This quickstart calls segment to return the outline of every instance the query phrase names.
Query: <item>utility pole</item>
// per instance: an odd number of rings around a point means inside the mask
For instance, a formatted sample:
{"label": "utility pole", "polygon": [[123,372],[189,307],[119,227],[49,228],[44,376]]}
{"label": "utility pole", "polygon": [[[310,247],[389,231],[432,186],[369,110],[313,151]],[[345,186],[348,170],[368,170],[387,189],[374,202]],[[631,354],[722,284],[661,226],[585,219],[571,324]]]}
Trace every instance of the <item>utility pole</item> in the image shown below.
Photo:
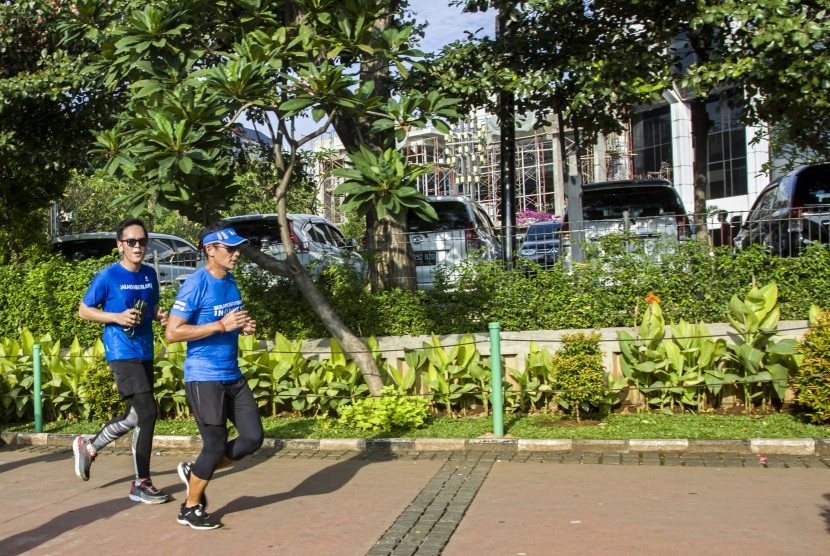
{"label": "utility pole", "polygon": [[[513,256],[515,240],[516,213],[515,206],[515,185],[516,177],[515,160],[516,156],[515,135],[515,98],[512,92],[502,90],[499,94],[500,150],[500,184],[501,214],[503,230],[502,242],[504,266],[510,270],[513,266]],[[504,41],[509,27],[509,11],[502,8],[498,13],[495,32],[497,41]]]}

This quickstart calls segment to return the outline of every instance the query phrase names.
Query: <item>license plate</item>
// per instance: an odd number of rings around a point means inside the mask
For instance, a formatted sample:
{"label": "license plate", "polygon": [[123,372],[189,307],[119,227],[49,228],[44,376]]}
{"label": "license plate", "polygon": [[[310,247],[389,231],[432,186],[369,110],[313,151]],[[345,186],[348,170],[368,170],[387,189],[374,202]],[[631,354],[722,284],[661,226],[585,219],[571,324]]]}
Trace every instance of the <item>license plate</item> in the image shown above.
{"label": "license plate", "polygon": [[415,251],[414,254],[415,266],[434,266],[437,261],[437,256],[435,251]]}

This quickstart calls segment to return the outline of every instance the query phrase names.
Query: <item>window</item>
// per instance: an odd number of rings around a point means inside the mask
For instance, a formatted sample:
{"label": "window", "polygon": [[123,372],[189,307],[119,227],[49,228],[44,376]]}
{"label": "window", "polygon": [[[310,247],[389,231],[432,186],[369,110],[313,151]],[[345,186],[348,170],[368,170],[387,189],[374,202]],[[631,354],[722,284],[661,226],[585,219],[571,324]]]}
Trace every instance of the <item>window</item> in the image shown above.
{"label": "window", "polygon": [[708,199],[716,199],[741,195],[746,195],[748,190],[747,183],[746,151],[745,128],[737,122],[740,114],[738,109],[730,107],[725,100],[716,99],[707,102],[707,111],[711,122],[711,126],[708,136],[708,162],[709,184]]}
{"label": "window", "polygon": [[664,106],[659,108],[638,114],[632,122],[632,137],[634,157],[633,164],[635,177],[644,178],[660,176],[660,172],[666,167],[671,168],[673,163],[672,155],[670,106]]}

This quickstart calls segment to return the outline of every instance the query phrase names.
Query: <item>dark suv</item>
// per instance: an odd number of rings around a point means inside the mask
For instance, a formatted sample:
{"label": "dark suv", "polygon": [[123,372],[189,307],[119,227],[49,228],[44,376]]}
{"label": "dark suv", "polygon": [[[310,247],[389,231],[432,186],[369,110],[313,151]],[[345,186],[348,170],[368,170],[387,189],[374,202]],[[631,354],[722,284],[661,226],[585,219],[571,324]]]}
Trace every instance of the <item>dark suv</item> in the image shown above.
{"label": "dark suv", "polygon": [[545,269],[553,267],[560,255],[563,223],[559,220],[548,220],[531,223],[523,237],[519,250],[519,255],[525,259],[535,262]]}
{"label": "dark suv", "polygon": [[830,164],[819,164],[801,167],[775,180],[763,189],[756,200],[734,241],[737,248],[743,249],[753,244],[763,245],[771,254],[782,256],[793,256],[799,254],[804,247],[816,243],[829,243],[830,234]]}

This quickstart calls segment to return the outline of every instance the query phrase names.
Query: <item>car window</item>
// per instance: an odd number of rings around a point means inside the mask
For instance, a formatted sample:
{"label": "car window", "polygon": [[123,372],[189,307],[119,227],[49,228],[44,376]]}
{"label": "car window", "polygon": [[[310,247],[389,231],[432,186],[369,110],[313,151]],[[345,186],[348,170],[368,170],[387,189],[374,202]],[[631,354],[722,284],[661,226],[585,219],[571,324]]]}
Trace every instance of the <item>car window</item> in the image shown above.
{"label": "car window", "polygon": [[233,221],[229,223],[240,236],[246,238],[254,246],[259,247],[264,243],[268,244],[281,243],[279,224],[277,218],[260,218],[260,219],[241,221]]}
{"label": "car window", "polygon": [[685,214],[685,210],[680,202],[676,193],[671,189],[660,187],[647,187],[625,186],[618,189],[587,190],[583,192],[583,216],[585,220],[619,219],[623,217],[623,212],[628,211],[631,218],[667,215]]}
{"label": "car window", "polygon": [[441,231],[460,230],[468,228],[471,223],[467,208],[463,202],[455,201],[434,201],[430,203],[435,210],[438,216],[437,221],[431,222],[424,220],[411,212],[408,219],[408,228],[410,232],[432,232]]}
{"label": "car window", "polygon": [[346,241],[344,237],[340,231],[335,227],[327,223],[319,223],[318,226],[322,228],[327,238],[329,243],[337,247],[346,247]]}
{"label": "car window", "polygon": [[114,236],[111,238],[95,238],[63,241],[54,243],[53,249],[62,254],[66,258],[70,260],[89,258],[100,258],[112,255],[118,247]]}
{"label": "car window", "polygon": [[806,169],[798,175],[794,196],[794,204],[797,206],[821,204],[830,204],[830,166],[820,166]]}
{"label": "car window", "polygon": [[539,241],[553,239],[560,233],[563,225],[559,222],[554,222],[540,222],[531,224],[526,234],[526,241]]}
{"label": "car window", "polygon": [[476,219],[476,224],[479,229],[484,230],[488,233],[493,233],[494,229],[492,222],[486,212],[485,212],[479,207],[473,204],[473,212]]}
{"label": "car window", "polygon": [[311,223],[311,221],[304,231],[307,235],[308,239],[313,242],[320,243],[333,243],[330,238],[326,233],[326,231],[322,225],[318,223]]}
{"label": "car window", "polygon": [[780,180],[776,180],[775,185],[762,192],[752,209],[748,217],[748,220],[759,220],[772,209],[780,184]]}

